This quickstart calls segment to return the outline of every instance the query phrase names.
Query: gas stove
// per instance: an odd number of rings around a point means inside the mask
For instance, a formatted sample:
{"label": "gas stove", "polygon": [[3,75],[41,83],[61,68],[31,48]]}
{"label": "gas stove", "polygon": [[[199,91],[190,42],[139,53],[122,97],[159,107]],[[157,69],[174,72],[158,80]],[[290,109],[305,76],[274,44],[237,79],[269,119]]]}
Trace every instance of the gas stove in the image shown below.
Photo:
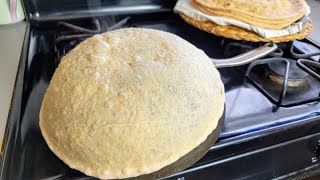
{"label": "gas stove", "polygon": [[[202,159],[186,170],[163,179],[244,179],[299,178],[308,177],[320,172],[320,123],[320,65],[319,61],[320,45],[309,39],[304,40],[277,44],[278,49],[262,59],[257,60],[248,65],[224,68],[219,69],[226,93],[226,117],[223,128],[218,141]],[[36,16],[30,17],[17,77],[14,95],[6,131],[1,175],[2,179],[87,179],[86,175],[71,169],[61,161],[50,151],[42,137],[38,124],[39,120],[38,116],[44,94],[51,78],[63,55],[67,53],[80,42],[95,34],[120,28],[129,27],[140,27],[158,29],[176,34],[203,50],[212,58],[218,59],[229,58],[259,47],[264,44],[230,40],[212,35],[190,26],[172,12],[173,3],[156,1],[140,8],[151,8],[148,10],[138,11],[132,7],[126,6],[128,11],[110,11],[89,17],[82,16],[55,18],[44,13],[43,18],[38,20]]]}

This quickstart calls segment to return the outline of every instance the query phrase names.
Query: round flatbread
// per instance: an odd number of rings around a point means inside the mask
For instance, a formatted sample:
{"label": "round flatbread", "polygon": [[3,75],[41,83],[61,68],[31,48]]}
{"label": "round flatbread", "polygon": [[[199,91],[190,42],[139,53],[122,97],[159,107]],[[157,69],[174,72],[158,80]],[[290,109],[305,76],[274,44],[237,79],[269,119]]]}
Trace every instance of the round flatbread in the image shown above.
{"label": "round flatbread", "polygon": [[104,179],[126,178],[154,172],[174,162],[202,143],[216,127],[224,108],[224,88],[218,72],[206,54],[188,42],[177,36],[163,31],[138,28],[126,28],[94,36],[84,41],[63,57],[53,76],[44,98],[40,113],[40,126],[42,134],[50,149],[69,166],[88,175]]}

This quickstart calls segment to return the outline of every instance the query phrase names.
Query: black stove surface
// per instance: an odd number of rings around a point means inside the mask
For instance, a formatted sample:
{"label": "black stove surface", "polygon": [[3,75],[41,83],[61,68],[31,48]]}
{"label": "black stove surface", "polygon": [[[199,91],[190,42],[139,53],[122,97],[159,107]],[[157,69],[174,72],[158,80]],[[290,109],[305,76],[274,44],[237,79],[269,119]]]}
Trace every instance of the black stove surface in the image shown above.
{"label": "black stove surface", "polygon": [[[2,170],[2,178],[7,179],[63,179],[67,178],[76,179],[86,177],[81,173],[69,168],[50,151],[42,137],[39,127],[39,112],[44,94],[57,65],[61,57],[87,36],[56,42],[57,38],[72,34],[63,28],[57,28],[57,22],[48,22],[29,26],[18,73],[12,106],[7,128]],[[175,179],[189,176],[193,178],[206,179],[204,175],[192,173],[201,169],[215,166],[223,161],[228,161],[234,163],[232,157],[239,156],[268,147],[275,146],[286,142],[313,135],[320,132],[320,126],[316,126],[320,121],[320,101],[314,101],[285,107],[281,106],[268,97],[246,76],[248,65],[243,66],[219,69],[226,93],[226,116],[225,123],[218,142],[205,157],[188,170],[171,177]],[[246,43],[226,39],[209,34],[192,27],[184,22],[174,12],[162,12],[140,15],[130,15],[130,19],[120,27],[143,27],[164,30],[180,36],[204,51],[212,58],[226,58],[246,51],[253,47],[258,47],[260,43],[248,43],[250,47],[236,47],[231,50],[227,48],[229,42]],[[209,172],[215,172],[218,178],[225,177],[234,178],[240,175],[246,179],[279,177],[292,172],[292,168],[275,170],[271,168],[260,171],[252,165],[254,156],[248,156],[247,160],[237,164],[238,168],[233,175],[223,176],[218,170],[224,173],[223,167],[227,168],[232,165],[219,166]],[[305,98],[294,94],[298,93],[313,97],[319,97],[320,82],[312,76],[307,76],[308,87],[305,92],[292,88],[285,94],[284,103],[293,98]],[[101,31],[105,31],[113,24],[126,18],[126,15],[116,16],[98,17],[101,27]],[[262,79],[268,77],[265,72],[266,63],[253,68],[249,75]],[[93,19],[83,19],[78,21],[74,20],[69,23],[96,30]],[[297,170],[308,165],[316,165],[317,161],[299,164],[299,168],[293,165],[302,159],[296,159],[288,160]],[[279,96],[278,89],[283,86],[275,83],[271,85],[266,85],[274,96]],[[278,154],[271,154],[263,156],[265,161]],[[283,58],[287,56],[287,45],[285,45]],[[307,155],[313,158],[314,154],[312,149]],[[292,156],[296,155],[292,152],[287,152]],[[281,148],[278,153],[286,150]],[[252,170],[244,171],[250,167]],[[273,167],[279,167],[271,163]],[[311,42],[304,40],[307,44]]]}

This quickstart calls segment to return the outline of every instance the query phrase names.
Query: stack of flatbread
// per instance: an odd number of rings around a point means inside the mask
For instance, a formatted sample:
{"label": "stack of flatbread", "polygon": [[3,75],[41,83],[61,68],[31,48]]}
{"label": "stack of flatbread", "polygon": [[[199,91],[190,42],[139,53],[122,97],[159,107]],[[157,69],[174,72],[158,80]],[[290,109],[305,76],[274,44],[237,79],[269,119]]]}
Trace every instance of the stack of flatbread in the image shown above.
{"label": "stack of flatbread", "polygon": [[310,12],[310,8],[304,0],[270,0],[266,1],[256,0],[178,0],[174,10],[177,13],[187,22],[195,27],[216,35],[239,40],[244,40],[258,42],[282,42],[291,41],[297,39],[302,39],[308,35],[312,29],[312,23],[308,16]]}

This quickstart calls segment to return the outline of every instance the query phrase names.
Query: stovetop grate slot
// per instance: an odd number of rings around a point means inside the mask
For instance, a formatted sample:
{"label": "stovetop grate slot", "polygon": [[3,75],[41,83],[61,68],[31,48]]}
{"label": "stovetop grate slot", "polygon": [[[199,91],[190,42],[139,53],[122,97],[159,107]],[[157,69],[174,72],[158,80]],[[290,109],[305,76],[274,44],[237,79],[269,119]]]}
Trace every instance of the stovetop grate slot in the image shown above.
{"label": "stovetop grate slot", "polygon": [[[262,59],[252,62],[249,66],[245,74],[245,75],[258,89],[274,103],[280,106],[284,105],[282,103],[284,97],[285,97],[287,90],[288,79],[289,67],[290,62],[287,59],[283,58],[269,58],[265,59]],[[278,61],[282,61],[286,63],[286,67],[285,71],[284,80],[282,86],[281,92],[279,96],[279,99],[276,99],[272,96],[262,87],[252,78],[251,79],[250,73],[255,66],[260,65],[266,64],[269,63],[276,62]]]}

